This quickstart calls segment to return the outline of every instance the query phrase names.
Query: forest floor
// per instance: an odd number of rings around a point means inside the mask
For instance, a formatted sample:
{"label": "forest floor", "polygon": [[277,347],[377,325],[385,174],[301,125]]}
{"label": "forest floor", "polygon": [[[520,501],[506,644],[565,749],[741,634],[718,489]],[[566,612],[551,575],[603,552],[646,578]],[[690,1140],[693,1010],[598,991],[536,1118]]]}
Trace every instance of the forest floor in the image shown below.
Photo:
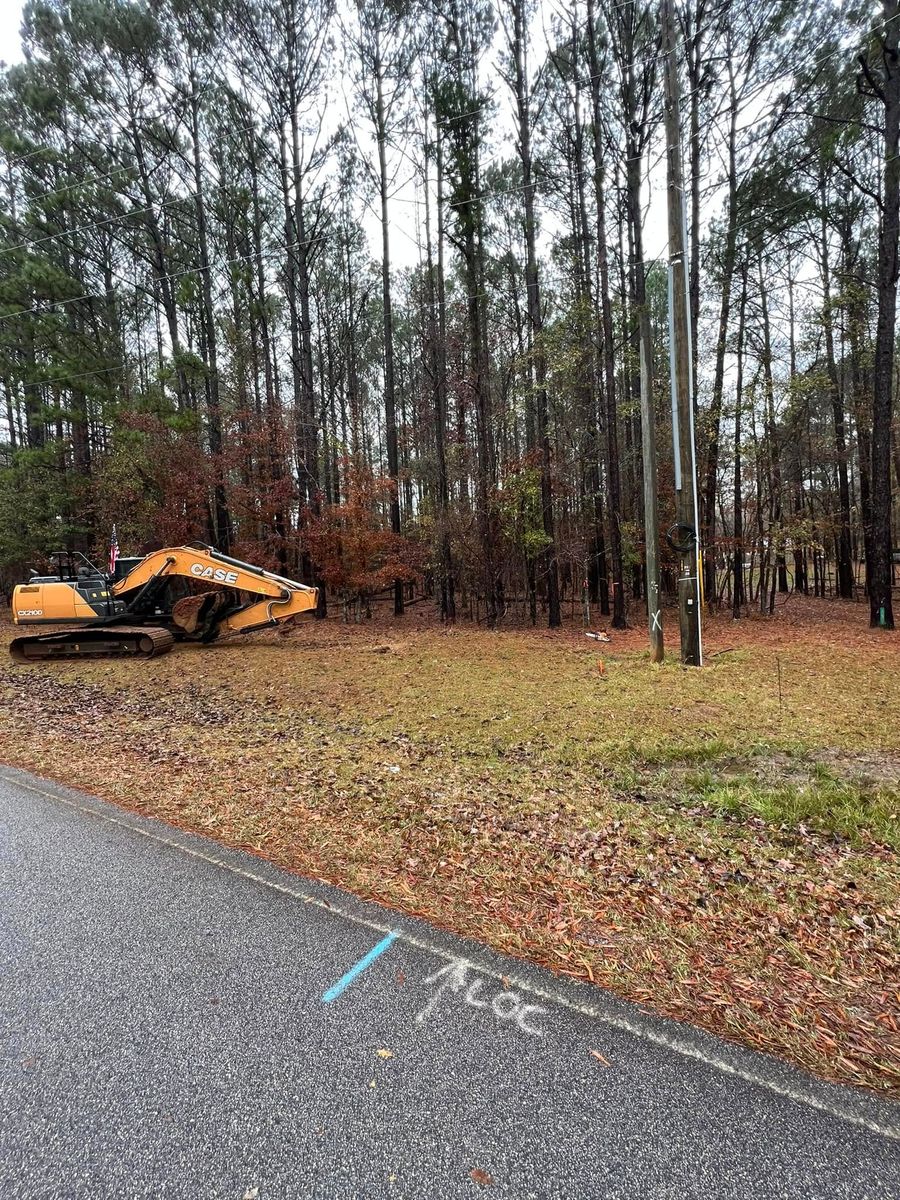
{"label": "forest floor", "polygon": [[0,667],[0,758],[237,847],[568,974],[593,981],[647,1008],[789,1059],[825,1077],[900,1097],[900,637],[868,630],[864,605],[792,599],[772,619],[714,620],[707,627],[708,666],[701,671],[649,664],[642,627],[613,635],[610,646],[587,640],[581,629],[488,631],[462,625],[446,632],[417,606],[403,618],[350,627],[335,620],[204,648],[181,646],[160,660]]}

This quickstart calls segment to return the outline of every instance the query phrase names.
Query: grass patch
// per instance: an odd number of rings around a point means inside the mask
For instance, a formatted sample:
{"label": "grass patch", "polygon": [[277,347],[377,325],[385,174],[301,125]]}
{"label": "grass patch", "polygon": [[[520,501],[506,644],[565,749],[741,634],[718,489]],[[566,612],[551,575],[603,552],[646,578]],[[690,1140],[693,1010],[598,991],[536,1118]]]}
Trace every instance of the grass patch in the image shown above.
{"label": "grass patch", "polygon": [[809,782],[768,785],[749,775],[723,779],[711,770],[686,782],[689,792],[713,809],[738,818],[757,817],[774,826],[783,827],[802,835],[809,830],[846,839],[857,848],[871,839],[900,852],[900,790],[838,778],[825,767],[816,766]]}

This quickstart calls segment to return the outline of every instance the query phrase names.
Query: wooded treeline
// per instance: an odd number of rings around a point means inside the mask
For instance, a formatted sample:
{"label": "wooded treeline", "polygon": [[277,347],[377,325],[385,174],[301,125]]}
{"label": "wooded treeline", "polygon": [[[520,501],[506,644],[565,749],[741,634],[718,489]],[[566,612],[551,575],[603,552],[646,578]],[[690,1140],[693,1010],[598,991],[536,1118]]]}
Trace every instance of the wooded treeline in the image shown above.
{"label": "wooded treeline", "polygon": [[[43,553],[64,545],[103,556],[113,521],[124,552],[200,539],[359,601],[385,589],[399,611],[417,583],[434,596],[443,616],[550,621],[597,609],[621,626],[644,591],[639,326],[649,316],[652,334],[664,586],[672,587],[675,556],[662,537],[674,520],[668,353],[660,22],[656,3],[625,0],[357,0],[30,0],[23,18],[24,61],[3,70],[0,91],[0,563],[12,578]],[[872,622],[891,625],[891,498],[900,480],[894,355],[900,174],[900,15],[897,0],[835,9],[805,0],[690,0],[674,7],[680,33],[689,272],[705,587],[708,603],[772,610],[779,592],[870,596]]]}

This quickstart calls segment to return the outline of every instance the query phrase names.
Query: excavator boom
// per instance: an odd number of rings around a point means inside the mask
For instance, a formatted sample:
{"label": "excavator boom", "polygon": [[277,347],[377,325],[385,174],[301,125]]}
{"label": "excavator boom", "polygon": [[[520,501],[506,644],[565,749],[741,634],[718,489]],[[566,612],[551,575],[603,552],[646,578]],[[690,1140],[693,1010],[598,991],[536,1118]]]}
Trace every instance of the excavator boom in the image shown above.
{"label": "excavator boom", "polygon": [[14,589],[13,616],[15,624],[78,624],[79,628],[15,638],[10,646],[10,654],[19,661],[104,655],[155,656],[170,649],[176,638],[210,642],[222,633],[244,633],[278,625],[317,608],[318,590],[206,547],[182,546],[158,550],[141,559],[124,577],[114,582],[98,575],[88,579],[37,578]]}
{"label": "excavator boom", "polygon": [[279,624],[290,618],[315,609],[318,596],[317,590],[264,569],[222,554],[210,548],[178,547],[152,552],[111,588],[114,597],[126,600],[128,608],[146,606],[146,599],[141,599],[146,592],[155,593],[157,582],[180,578],[213,588],[226,589],[235,597],[242,593],[248,596],[246,603],[237,601],[220,609],[219,629],[230,632],[246,632]]}

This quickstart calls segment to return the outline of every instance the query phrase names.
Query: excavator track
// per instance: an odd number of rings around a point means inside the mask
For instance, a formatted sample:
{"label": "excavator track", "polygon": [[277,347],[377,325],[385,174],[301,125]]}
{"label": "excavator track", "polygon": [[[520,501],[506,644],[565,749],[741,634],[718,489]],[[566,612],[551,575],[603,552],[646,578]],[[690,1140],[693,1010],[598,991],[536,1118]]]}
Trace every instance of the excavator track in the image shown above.
{"label": "excavator track", "polygon": [[107,625],[65,630],[52,633],[25,635],[14,638],[9,647],[10,655],[19,663],[64,659],[90,658],[99,656],[152,658],[166,653],[174,646],[175,638],[169,630],[161,627]]}

